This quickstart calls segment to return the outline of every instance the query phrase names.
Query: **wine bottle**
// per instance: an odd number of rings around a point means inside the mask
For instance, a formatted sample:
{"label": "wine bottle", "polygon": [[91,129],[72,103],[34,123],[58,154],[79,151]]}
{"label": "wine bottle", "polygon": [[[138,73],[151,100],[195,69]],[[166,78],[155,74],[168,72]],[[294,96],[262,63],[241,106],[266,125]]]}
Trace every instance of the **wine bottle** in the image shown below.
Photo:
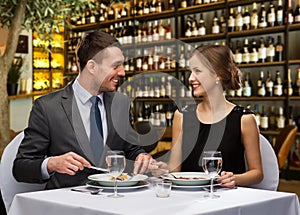
{"label": "wine bottle", "polygon": [[233,32],[235,29],[235,19],[234,12],[234,8],[230,8],[230,11],[228,19],[228,32]]}
{"label": "wine bottle", "polygon": [[300,23],[300,0],[298,0],[298,2],[294,12],[294,23]]}
{"label": "wine bottle", "polygon": [[241,64],[242,62],[242,55],[240,41],[238,40],[236,40],[236,46],[234,56],[235,61],[237,64]]}
{"label": "wine bottle", "polygon": [[250,26],[251,24],[250,17],[249,8],[248,10],[248,5],[244,6],[246,7],[242,7],[244,8],[243,17],[243,30],[248,30],[252,27]]}
{"label": "wine bottle", "polygon": [[220,17],[220,23],[219,21],[220,25],[220,31],[221,33],[225,33],[226,31],[227,26],[226,25],[226,17],[225,12],[223,9]]}
{"label": "wine bottle", "polygon": [[267,27],[267,15],[264,3],[262,3],[261,6],[259,16],[259,22],[258,24],[259,28],[263,28]]}
{"label": "wine bottle", "polygon": [[283,56],[284,46],[282,42],[280,34],[279,36],[278,34],[277,41],[275,48],[275,60],[278,61],[283,61]]}
{"label": "wine bottle", "polygon": [[260,71],[260,76],[258,80],[257,81],[257,95],[260,96],[265,96],[266,94],[266,88],[264,78],[264,72],[262,71]]}
{"label": "wine bottle", "polygon": [[255,3],[254,1],[251,13],[250,22],[251,20],[251,29],[257,29],[258,27],[258,18],[259,20],[258,14],[256,1]]}
{"label": "wine bottle", "polygon": [[271,36],[269,36],[268,39],[267,55],[267,62],[273,62],[275,59],[275,51],[274,38]]}
{"label": "wine bottle", "polygon": [[248,64],[250,62],[250,58],[249,45],[247,37],[244,41],[242,52],[242,63]]}
{"label": "wine bottle", "polygon": [[295,96],[300,96],[300,68],[298,68],[297,73],[297,77],[294,84],[294,91],[293,91]]}
{"label": "wine bottle", "polygon": [[192,22],[192,35],[193,37],[197,37],[198,35],[198,26],[196,18],[196,15],[194,14]]}
{"label": "wine bottle", "polygon": [[273,96],[273,91],[274,83],[272,79],[270,71],[267,71],[266,86],[266,96]]}
{"label": "wine bottle", "polygon": [[274,2],[270,2],[268,11],[267,16],[267,21],[268,27],[274,27],[276,22],[276,18],[275,7],[273,3]]}
{"label": "wine bottle", "polygon": [[279,26],[283,25],[284,19],[284,12],[282,4],[282,0],[278,0],[278,3],[276,17],[276,22],[278,26]]}
{"label": "wine bottle", "polygon": [[268,121],[269,123],[269,118],[265,111],[265,107],[263,104],[262,109],[262,111],[260,117],[260,129],[263,130],[268,130],[269,126]]}
{"label": "wine bottle", "polygon": [[203,18],[203,14],[201,12],[200,16],[198,28],[198,34],[199,36],[203,36],[206,35],[206,27],[205,22]]}
{"label": "wine bottle", "polygon": [[276,125],[277,129],[281,129],[285,127],[285,118],[283,114],[284,114],[283,109],[283,107],[279,107],[278,112],[278,114],[276,118]]}
{"label": "wine bottle", "polygon": [[259,106],[256,104],[254,107],[255,119],[258,127],[260,127],[260,115]]}
{"label": "wine bottle", "polygon": [[289,106],[288,111],[288,124],[291,125],[296,125],[296,121],[293,113],[293,106]]}
{"label": "wine bottle", "polygon": [[250,56],[250,62],[253,63],[257,63],[259,59],[258,49],[256,40],[253,38],[251,43]]}
{"label": "wine bottle", "polygon": [[250,73],[248,72],[247,71],[246,76],[243,83],[243,93],[242,93],[244,97],[250,97],[252,94],[252,84],[250,76]]}
{"label": "wine bottle", "polygon": [[269,109],[269,124],[268,122],[269,126],[270,131],[271,130],[275,130],[276,128],[276,119],[275,106],[271,106]]}
{"label": "wine bottle", "polygon": [[283,87],[283,91],[284,95],[288,95],[289,96],[293,95],[293,85],[291,77],[291,72],[290,68],[288,69],[287,78],[285,82]]}
{"label": "wine bottle", "polygon": [[292,4],[292,0],[289,0],[288,3],[288,9],[286,19],[287,19],[285,23],[292,24],[294,23],[294,16]]}
{"label": "wine bottle", "polygon": [[237,10],[235,17],[235,31],[242,31],[243,29],[243,19],[242,12],[242,8],[243,7],[239,6],[238,5]]}
{"label": "wine bottle", "polygon": [[278,71],[276,71],[276,75],[274,83],[274,96],[282,96],[283,92],[282,80],[280,74],[280,72]]}
{"label": "wine bottle", "polygon": [[173,37],[173,32],[171,23],[171,19],[167,19],[167,24],[165,32],[165,39],[167,40],[171,40]]}
{"label": "wine bottle", "polygon": [[216,10],[212,21],[212,34],[219,34],[220,32],[219,18],[218,17],[217,11]]}
{"label": "wine bottle", "polygon": [[258,51],[259,62],[266,62],[267,54],[267,49],[265,45],[265,42],[263,37],[260,37],[260,42],[259,46]]}

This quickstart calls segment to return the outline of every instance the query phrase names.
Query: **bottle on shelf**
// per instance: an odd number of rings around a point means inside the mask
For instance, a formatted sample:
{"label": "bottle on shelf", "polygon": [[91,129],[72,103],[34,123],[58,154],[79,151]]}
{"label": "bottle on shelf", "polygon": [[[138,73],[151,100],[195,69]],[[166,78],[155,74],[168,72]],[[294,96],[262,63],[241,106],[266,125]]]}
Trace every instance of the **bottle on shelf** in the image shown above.
{"label": "bottle on shelf", "polygon": [[270,106],[269,113],[269,129],[271,130],[275,130],[276,128],[276,119],[275,106]]}
{"label": "bottle on shelf", "polygon": [[274,88],[273,93],[274,91],[274,96],[282,96],[283,92],[283,88],[282,81],[280,74],[280,72],[278,71],[276,71],[276,75],[274,83]]}
{"label": "bottle on shelf", "polygon": [[266,62],[267,56],[267,49],[265,45],[265,41],[263,37],[260,37],[260,42],[258,50],[258,56],[259,62]]}
{"label": "bottle on shelf", "polygon": [[293,85],[291,75],[291,71],[289,67],[287,74],[287,78],[283,86],[283,91],[284,95],[288,95],[289,96],[293,95]]}
{"label": "bottle on shelf", "polygon": [[242,62],[242,52],[241,47],[240,40],[236,40],[236,44],[234,56],[235,61],[237,64],[241,64]]}
{"label": "bottle on shelf", "polygon": [[279,107],[278,110],[278,114],[276,118],[276,127],[277,129],[281,129],[285,127],[285,119],[284,114],[283,107]]}
{"label": "bottle on shelf", "polygon": [[251,29],[257,29],[258,27],[259,20],[257,7],[257,3],[255,2],[254,1],[252,8],[250,20],[251,25]]}
{"label": "bottle on shelf", "polygon": [[300,96],[300,69],[299,67],[297,71],[297,75],[294,85],[294,89],[293,91],[295,96]]}
{"label": "bottle on shelf", "polygon": [[227,26],[226,21],[226,15],[224,10],[222,10],[221,15],[219,20],[220,30],[221,33],[225,33],[226,31]]}
{"label": "bottle on shelf", "polygon": [[167,19],[167,26],[165,32],[165,39],[167,40],[171,40],[173,37],[173,32],[171,23],[171,19]]}
{"label": "bottle on shelf", "polygon": [[218,15],[216,10],[212,21],[212,34],[219,34],[220,32],[220,25]]}
{"label": "bottle on shelf", "polygon": [[248,64],[250,62],[250,58],[249,43],[247,37],[244,41],[242,52],[242,63]]}
{"label": "bottle on shelf", "polygon": [[298,0],[297,5],[294,12],[294,23],[300,23],[300,0]]}
{"label": "bottle on shelf", "polygon": [[237,7],[237,11],[235,15],[235,31],[242,31],[243,29],[243,19],[242,12],[242,8],[243,7],[239,6]]}
{"label": "bottle on shelf", "polygon": [[257,43],[255,39],[253,38],[251,43],[250,54],[250,62],[253,63],[257,63],[259,59],[259,56]]}
{"label": "bottle on shelf", "polygon": [[264,2],[262,2],[261,5],[259,16],[259,20],[258,24],[259,28],[266,28],[267,26],[267,13],[266,11]]}
{"label": "bottle on shelf", "polygon": [[143,7],[143,15],[146,15],[150,13],[150,5],[148,1],[149,0],[144,0]]}
{"label": "bottle on shelf", "polygon": [[273,91],[274,83],[271,76],[271,73],[268,69],[267,73],[266,84],[266,96],[273,96]]}
{"label": "bottle on shelf", "polygon": [[230,8],[230,10],[228,20],[228,32],[233,32],[235,29],[235,21],[234,8]]}
{"label": "bottle on shelf", "polygon": [[288,111],[288,120],[287,121],[289,125],[296,125],[296,121],[293,113],[293,106],[289,106]]}
{"label": "bottle on shelf", "polygon": [[283,59],[284,53],[283,55],[284,50],[284,46],[282,42],[281,37],[282,36],[278,35],[277,40],[277,42],[275,46],[275,60],[277,61],[281,61],[285,60]]}
{"label": "bottle on shelf", "polygon": [[269,126],[269,119],[268,115],[267,115],[265,110],[265,106],[263,104],[262,109],[262,111],[260,117],[260,129],[263,130],[268,130]]}
{"label": "bottle on shelf", "polygon": [[251,27],[251,22],[249,10],[248,8],[249,8],[247,4],[244,8],[243,6],[244,10],[242,17],[243,15],[243,30],[249,30]]}
{"label": "bottle on shelf", "polygon": [[258,80],[257,81],[257,95],[260,96],[265,96],[266,94],[266,89],[264,77],[264,72],[262,71],[260,71],[260,76]]}
{"label": "bottle on shelf", "polygon": [[271,36],[269,36],[268,39],[267,55],[267,57],[266,61],[269,62],[274,62],[275,58],[276,50],[275,52],[274,38]]}
{"label": "bottle on shelf", "polygon": [[274,27],[276,23],[276,15],[275,6],[272,1],[270,1],[269,8],[267,14],[267,23],[268,27]]}
{"label": "bottle on shelf", "polygon": [[191,27],[192,31],[191,34],[193,37],[197,37],[198,35],[198,26],[196,18],[196,17],[195,13],[192,20],[192,26]]}
{"label": "bottle on shelf", "polygon": [[243,82],[243,91],[242,93],[244,97],[250,97],[252,94],[252,83],[251,79],[250,74],[251,73],[247,72]]}
{"label": "bottle on shelf", "polygon": [[198,27],[198,34],[199,36],[203,36],[206,35],[206,27],[205,22],[203,18],[203,14],[201,13],[200,15]]}
{"label": "bottle on shelf", "polygon": [[257,103],[254,107],[255,119],[258,127],[260,127],[260,123],[261,119],[260,121],[260,115],[259,106]]}
{"label": "bottle on shelf", "polygon": [[288,8],[287,12],[286,21],[285,23],[292,24],[294,23],[294,14],[292,4],[292,0],[288,0]]}
{"label": "bottle on shelf", "polygon": [[283,25],[284,19],[284,11],[282,3],[282,0],[278,0],[277,10],[276,15],[276,25],[279,26]]}

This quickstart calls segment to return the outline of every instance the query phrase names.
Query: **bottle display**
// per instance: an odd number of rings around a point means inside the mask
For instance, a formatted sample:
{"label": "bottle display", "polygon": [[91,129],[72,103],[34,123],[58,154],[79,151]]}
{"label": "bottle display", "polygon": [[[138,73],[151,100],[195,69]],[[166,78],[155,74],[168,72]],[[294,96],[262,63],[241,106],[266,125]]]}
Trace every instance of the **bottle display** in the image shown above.
{"label": "bottle display", "polygon": [[[211,10],[212,5],[220,1],[205,0],[181,1],[177,3],[173,0],[162,1],[158,0],[138,0],[133,3],[124,2],[109,6],[101,3],[96,4],[95,10],[86,11],[74,22],[75,30],[69,31],[67,43],[67,50],[72,54],[85,31],[85,26],[89,26],[94,23],[102,27],[106,31],[117,37],[125,48],[123,53],[127,53],[126,48],[132,44],[136,45],[134,53],[125,54],[124,67],[127,76],[122,81],[128,82],[130,76],[137,74],[143,74],[143,78],[137,83],[129,85],[121,91],[139,98],[133,104],[142,104],[141,110],[137,110],[135,119],[152,120],[155,125],[165,125],[170,126],[173,112],[176,108],[172,103],[163,99],[174,96],[181,99],[192,97],[192,92],[188,83],[188,61],[189,53],[183,45],[163,44],[175,38],[195,46],[217,43],[229,45],[234,55],[235,62],[243,73],[242,80],[242,87],[238,90],[225,92],[231,98],[238,103],[249,100],[257,100],[259,104],[257,111],[260,117],[259,122],[261,131],[279,129],[278,120],[281,110],[278,108],[287,96],[292,96],[291,100],[300,95],[298,82],[299,76],[294,68],[298,63],[298,57],[291,58],[285,51],[285,47],[291,49],[291,42],[286,38],[290,31],[298,31],[298,26],[291,26],[299,22],[298,18],[299,12],[299,2],[278,0],[274,1],[244,2],[240,4],[238,2],[228,1],[228,7],[223,6],[221,1],[215,10]],[[76,61],[71,54],[66,65],[66,71],[72,74],[77,74]],[[173,77],[167,76],[159,77],[155,76],[150,77],[145,74],[149,72],[169,72]],[[185,84],[180,88],[176,89],[173,85],[176,78]],[[287,64],[291,69],[291,78],[289,83],[286,79],[288,71]],[[268,104],[268,100],[277,102],[272,107]],[[283,109],[283,117],[288,118],[288,112]],[[175,10],[179,12],[180,16],[175,16]],[[290,29],[284,28],[287,24],[291,25]],[[159,120],[161,115],[164,120]],[[293,19],[286,17],[291,15]],[[166,10],[173,10],[165,13]],[[287,62],[291,60],[291,65]]]}

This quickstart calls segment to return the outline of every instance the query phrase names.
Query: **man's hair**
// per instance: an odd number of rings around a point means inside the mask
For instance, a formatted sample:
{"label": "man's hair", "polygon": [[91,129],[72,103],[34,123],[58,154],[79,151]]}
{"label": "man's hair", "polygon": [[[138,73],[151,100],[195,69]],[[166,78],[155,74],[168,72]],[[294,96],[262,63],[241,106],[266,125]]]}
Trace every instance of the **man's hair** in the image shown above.
{"label": "man's hair", "polygon": [[81,71],[83,70],[89,60],[91,59],[100,52],[104,50],[106,48],[111,46],[115,46],[120,48],[121,46],[117,39],[112,36],[111,35],[106,33],[101,30],[96,30],[85,35],[82,39],[77,46],[76,52],[77,62]]}

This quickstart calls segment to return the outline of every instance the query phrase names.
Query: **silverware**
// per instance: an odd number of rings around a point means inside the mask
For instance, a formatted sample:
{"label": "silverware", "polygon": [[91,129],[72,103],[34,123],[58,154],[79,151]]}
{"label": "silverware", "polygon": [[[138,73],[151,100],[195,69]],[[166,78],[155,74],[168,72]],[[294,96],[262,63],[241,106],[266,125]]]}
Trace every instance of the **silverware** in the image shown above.
{"label": "silverware", "polygon": [[87,188],[71,188],[71,191],[81,192],[86,193],[90,193],[92,195],[96,195],[103,191],[104,190],[100,188],[98,189],[93,189],[91,190]]}
{"label": "silverware", "polygon": [[[104,168],[92,166],[89,168],[92,169],[104,172],[109,172],[109,170]],[[85,165],[85,167],[86,167],[86,166]],[[87,166],[87,168],[88,168],[88,167]]]}

